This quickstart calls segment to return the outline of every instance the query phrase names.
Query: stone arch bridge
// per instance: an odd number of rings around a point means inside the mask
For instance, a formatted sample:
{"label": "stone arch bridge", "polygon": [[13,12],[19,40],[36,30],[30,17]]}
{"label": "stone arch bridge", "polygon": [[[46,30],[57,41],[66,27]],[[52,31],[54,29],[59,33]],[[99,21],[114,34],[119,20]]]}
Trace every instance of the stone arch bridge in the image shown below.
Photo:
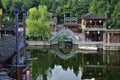
{"label": "stone arch bridge", "polygon": [[[80,40],[81,41],[85,41],[84,40],[83,38],[85,37],[78,36],[72,31],[69,29],[63,28],[65,29],[62,29],[55,34],[50,40],[50,44],[53,45],[54,44],[58,44],[58,40],[60,36],[64,35],[69,36],[72,38],[72,43],[74,44],[78,44]],[[82,34],[82,36],[83,36],[83,35]]]}

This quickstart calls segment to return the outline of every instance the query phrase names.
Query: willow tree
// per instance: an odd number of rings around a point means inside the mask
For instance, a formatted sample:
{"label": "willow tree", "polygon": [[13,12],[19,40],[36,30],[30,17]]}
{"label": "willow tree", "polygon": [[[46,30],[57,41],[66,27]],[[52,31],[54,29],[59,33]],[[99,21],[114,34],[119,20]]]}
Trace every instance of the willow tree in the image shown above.
{"label": "willow tree", "polygon": [[50,18],[49,14],[47,10],[47,7],[43,5],[42,6],[34,7],[29,9],[27,15],[28,13],[28,17],[26,21],[27,25],[27,30],[28,36],[32,36],[30,35],[37,37],[35,36],[39,36],[43,39],[48,38],[50,38],[51,33],[50,29],[50,25],[48,24],[47,23],[48,20],[50,20]]}

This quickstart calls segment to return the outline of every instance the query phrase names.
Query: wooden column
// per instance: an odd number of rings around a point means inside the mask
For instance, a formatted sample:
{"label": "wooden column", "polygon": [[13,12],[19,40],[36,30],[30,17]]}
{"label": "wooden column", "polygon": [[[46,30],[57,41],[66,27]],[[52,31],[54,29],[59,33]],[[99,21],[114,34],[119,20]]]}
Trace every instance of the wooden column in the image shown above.
{"label": "wooden column", "polygon": [[2,8],[0,8],[0,30],[2,26]]}
{"label": "wooden column", "polygon": [[2,27],[2,16],[0,14],[0,31]]}
{"label": "wooden column", "polygon": [[111,34],[107,33],[107,43],[110,43],[110,35]]}
{"label": "wooden column", "polygon": [[2,22],[2,9],[0,7],[0,39],[2,35],[1,34]]}
{"label": "wooden column", "polygon": [[106,32],[103,32],[103,42],[106,43],[107,37],[106,36]]}
{"label": "wooden column", "polygon": [[1,33],[1,29],[2,27],[1,16],[0,18],[0,39],[2,35]]}

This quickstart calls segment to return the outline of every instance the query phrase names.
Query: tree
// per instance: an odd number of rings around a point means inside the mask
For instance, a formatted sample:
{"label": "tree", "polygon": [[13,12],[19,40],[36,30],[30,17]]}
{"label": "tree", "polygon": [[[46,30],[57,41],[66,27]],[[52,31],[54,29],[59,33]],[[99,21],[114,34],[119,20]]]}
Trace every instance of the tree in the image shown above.
{"label": "tree", "polygon": [[43,38],[41,39],[50,38],[51,33],[50,29],[50,25],[49,25],[46,23],[49,19],[50,21],[49,13],[47,11],[47,7],[43,5],[42,6],[34,7],[29,9],[28,13],[28,17],[26,21],[27,23],[27,27],[29,37],[30,36],[34,35],[32,36],[39,36]]}
{"label": "tree", "polygon": [[19,14],[21,20],[22,18],[22,14],[21,16],[22,12],[22,7],[26,7],[27,9],[31,7],[33,3],[34,2],[32,2],[29,0],[1,0],[3,11],[4,12],[3,17],[3,23],[8,24],[14,24],[14,15],[15,17],[14,13],[15,7],[18,7],[19,9]]}
{"label": "tree", "polygon": [[108,18],[107,22],[107,26],[111,26],[113,28],[119,28],[120,24],[120,17],[119,19],[120,15],[120,8],[119,10],[120,5],[120,1],[118,0],[104,0],[106,1],[102,0],[92,0],[90,4],[89,12],[95,14],[107,14]]}

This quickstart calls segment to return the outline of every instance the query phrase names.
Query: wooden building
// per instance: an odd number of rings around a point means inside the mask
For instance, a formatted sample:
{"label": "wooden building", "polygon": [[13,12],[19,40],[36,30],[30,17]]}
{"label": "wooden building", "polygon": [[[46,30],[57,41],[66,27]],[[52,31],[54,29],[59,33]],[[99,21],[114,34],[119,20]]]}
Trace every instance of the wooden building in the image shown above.
{"label": "wooden building", "polygon": [[107,43],[120,43],[120,30],[118,29],[108,29],[107,32]]}
{"label": "wooden building", "polygon": [[57,14],[55,13],[52,14],[52,19],[50,21],[46,22],[50,25],[52,34],[55,34],[57,30]]}
{"label": "wooden building", "polygon": [[120,50],[120,30],[118,29],[108,29],[106,32],[107,39],[106,40],[106,45],[105,43],[103,49],[106,50]]}
{"label": "wooden building", "polygon": [[[15,25],[14,24],[12,25],[2,25],[2,27],[0,31],[1,33],[1,37],[11,36],[9,35],[15,36]],[[23,40],[23,26],[20,22],[19,24],[18,30],[19,32],[19,41],[22,42]]]}
{"label": "wooden building", "polygon": [[105,42],[106,40],[106,23],[107,15],[103,14],[91,14],[89,13],[81,17],[82,19],[82,29],[85,36],[85,40],[87,41],[100,42]]}
{"label": "wooden building", "polygon": [[71,14],[73,13],[68,13],[64,14],[64,22],[63,26],[66,28],[70,29],[71,30],[75,33],[81,33],[82,31],[81,27],[78,23],[77,13],[74,15]]}
{"label": "wooden building", "polygon": [[[0,39],[0,63],[2,64],[6,63],[4,64],[11,64],[13,60],[14,61],[13,59],[12,59],[15,54],[16,50],[16,38],[13,36],[7,36],[5,37]],[[23,47],[24,49],[24,44],[25,43],[21,42],[19,44],[19,50],[21,57],[23,55],[24,51]]]}
{"label": "wooden building", "polygon": [[1,32],[1,37],[9,36],[10,35],[15,35],[15,25],[2,25],[0,32]]}
{"label": "wooden building", "polygon": [[[7,36],[0,39],[0,74],[2,74],[1,70],[5,68],[9,71],[7,72],[11,72],[9,74],[13,73],[11,76],[15,75],[13,76],[17,75],[15,74],[14,71],[16,71],[16,67],[15,69],[16,63],[16,38],[13,36]],[[18,48],[19,46],[19,64],[23,64],[24,62],[24,58],[23,60],[24,54],[24,48],[23,50],[24,46],[24,43],[22,42],[20,42]],[[6,75],[3,75],[3,77],[6,77],[7,73]],[[12,79],[7,79],[10,80],[14,80]]]}
{"label": "wooden building", "polygon": [[[10,57],[11,59],[13,55],[14,57],[16,49],[15,43],[16,45],[15,38],[16,37],[10,36],[2,38],[0,40],[0,63],[2,64],[9,63],[7,64],[12,63],[12,61],[11,63],[12,59],[10,61]],[[10,46],[10,47],[9,48],[9,46]]]}

